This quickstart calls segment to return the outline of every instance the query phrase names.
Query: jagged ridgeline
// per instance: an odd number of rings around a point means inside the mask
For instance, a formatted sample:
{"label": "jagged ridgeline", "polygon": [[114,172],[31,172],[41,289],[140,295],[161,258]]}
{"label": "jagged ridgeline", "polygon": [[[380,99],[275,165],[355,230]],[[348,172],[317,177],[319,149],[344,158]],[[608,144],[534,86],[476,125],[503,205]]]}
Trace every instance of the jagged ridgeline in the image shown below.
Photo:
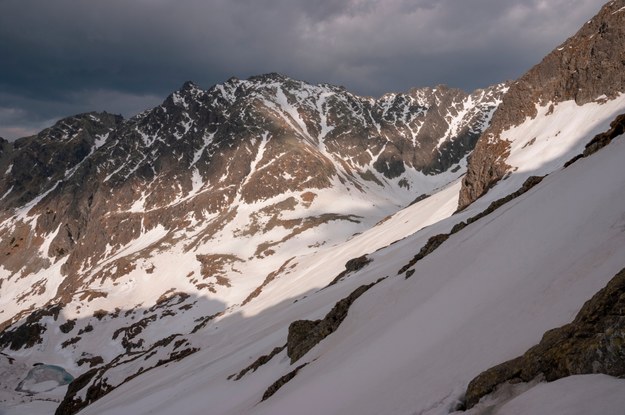
{"label": "jagged ridgeline", "polygon": [[[405,94],[388,94],[377,100],[354,95],[341,88],[328,85],[310,85],[274,73],[243,80],[233,79],[204,91],[190,82],[168,97],[163,104],[128,120],[108,114],[88,113],[64,119],[38,135],[3,144],[0,166],[5,172],[0,181],[3,228],[0,246],[3,251],[3,267],[7,276],[18,273],[24,278],[60,264],[55,271],[62,278],[55,284],[37,277],[30,285],[40,284],[41,298],[29,304],[37,307],[51,300],[70,303],[77,291],[83,291],[94,281],[120,278],[137,264],[131,260],[112,269],[100,266],[133,241],[149,234],[152,242],[175,244],[187,236],[177,233],[192,226],[196,230],[183,249],[191,251],[212,238],[235,221],[248,223],[229,232],[233,235],[249,236],[270,229],[262,217],[276,217],[274,224],[292,228],[295,233],[335,220],[357,223],[358,219],[325,205],[323,215],[281,222],[280,213],[312,205],[327,190],[352,192],[354,199],[380,200],[387,205],[384,215],[392,212],[389,206],[399,207],[463,174],[464,160],[489,121],[506,88],[503,84],[470,94],[444,87],[415,89]],[[199,257],[197,274],[206,274],[211,267],[220,267],[248,259],[229,254]],[[265,256],[284,241],[280,238],[259,242],[250,257]],[[194,285],[214,289],[214,284],[199,282]],[[14,311],[29,308],[28,301]],[[4,322],[14,317],[5,314]]]}

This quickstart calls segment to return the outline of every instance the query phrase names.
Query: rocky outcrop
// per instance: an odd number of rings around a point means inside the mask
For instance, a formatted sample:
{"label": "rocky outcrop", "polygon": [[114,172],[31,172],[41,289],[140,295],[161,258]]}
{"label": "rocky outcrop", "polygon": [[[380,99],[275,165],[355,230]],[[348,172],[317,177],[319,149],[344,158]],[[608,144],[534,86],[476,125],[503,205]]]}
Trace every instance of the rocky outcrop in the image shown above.
{"label": "rocky outcrop", "polygon": [[462,181],[462,185],[459,196],[458,210],[464,209],[474,201],[485,193],[507,173],[510,167],[505,161],[509,155],[510,151],[508,142],[497,139],[493,140],[483,139],[478,141],[474,151],[469,158],[469,162],[467,172]]}
{"label": "rocky outcrop", "polygon": [[76,115],[59,121],[51,127],[44,130],[34,136],[22,138],[12,143],[0,143],[0,165],[6,173],[0,177],[0,195],[6,195],[0,201],[0,207],[4,210],[14,207],[18,207],[51,188],[57,181],[67,179],[73,169],[86,159],[97,147],[103,144],[111,133],[120,126],[123,120],[121,116],[96,112]]}
{"label": "rocky outcrop", "polygon": [[625,132],[625,114],[621,114],[615,118],[615,120],[611,122],[609,130],[603,133],[596,135],[586,146],[582,155],[586,157],[596,152],[600,149],[606,146],[615,138],[624,134]]}
{"label": "rocky outcrop", "polygon": [[[289,266],[289,265],[296,257],[292,257],[284,262],[278,269],[271,272],[267,276],[261,285],[254,289],[245,299],[242,303],[243,306],[248,303],[261,294],[263,289],[280,275],[286,274],[298,264],[294,263]],[[287,265],[289,267],[287,270]]]}
{"label": "rocky outcrop", "polygon": [[500,385],[506,382],[528,382],[541,375],[547,381],[553,381],[567,376],[585,374],[601,373],[618,377],[625,377],[625,269],[622,269],[606,286],[584,304],[572,323],[546,332],[539,344],[528,350],[524,355],[494,367],[482,373],[470,382],[465,397],[467,409],[471,408],[484,396],[492,392]]}
{"label": "rocky outcrop", "polygon": [[[191,354],[195,353],[198,348],[188,347],[188,343],[184,338],[174,342],[181,334],[174,334],[153,343],[149,348],[134,352],[130,352],[117,356],[108,363],[91,369],[76,378],[69,384],[68,389],[64,398],[56,410],[55,415],[72,415],[109,393],[119,386],[152,369],[173,361],[178,361]],[[115,382],[110,379],[111,373],[120,367],[130,369],[129,373],[124,371],[123,380]]]}
{"label": "rocky outcrop", "polygon": [[285,349],[287,346],[286,344],[280,347],[275,347],[270,353],[266,355],[262,355],[253,362],[253,363],[242,370],[238,374],[234,374],[228,377],[229,380],[234,378],[235,382],[239,380],[249,372],[255,372],[258,368],[267,363],[274,357]]}
{"label": "rocky outcrop", "polygon": [[338,274],[325,288],[334,285],[342,279],[351,273],[358,271],[362,269],[366,266],[373,261],[373,260],[366,255],[362,255],[362,256],[348,260],[345,265],[345,270]]}
{"label": "rocky outcrop", "polygon": [[506,161],[509,152],[509,144],[500,138],[502,131],[520,124],[528,118],[534,118],[537,113],[537,105],[573,100],[580,105],[590,102],[602,96],[613,98],[625,90],[625,13],[622,9],[625,5],[625,0],[609,1],[599,13],[581,28],[578,32],[549,54],[544,59],[511,85],[494,115],[490,126],[484,133],[476,145],[468,166],[467,174],[464,178],[459,201],[459,208],[464,208],[481,196],[509,170]]}
{"label": "rocky outcrop", "polygon": [[[42,335],[46,332],[46,327],[42,322],[45,318],[50,317],[57,321],[63,306],[57,304],[43,307],[31,313],[26,317],[24,322],[14,327],[0,327],[0,348],[8,348],[12,350],[18,350],[24,347],[27,348],[31,347],[42,342]],[[3,324],[8,324],[8,321]]]}
{"label": "rocky outcrop", "polygon": [[590,142],[586,144],[584,151],[571,159],[564,164],[565,168],[576,162],[578,160],[589,156],[595,153],[602,148],[606,146],[614,139],[625,133],[625,114],[621,114],[614,119],[610,124],[610,129],[602,133],[597,134]]}
{"label": "rocky outcrop", "polygon": [[261,402],[266,400],[272,396],[283,386],[295,377],[300,370],[309,363],[305,363],[300,365],[290,372],[280,378],[275,382],[267,388],[262,397]]}
{"label": "rocky outcrop", "polygon": [[330,312],[323,319],[314,321],[308,320],[298,320],[291,323],[288,330],[287,347],[287,354],[291,360],[291,364],[297,361],[322,340],[334,332],[340,325],[347,315],[349,309],[354,301],[373,286],[383,280],[383,278],[373,283],[361,286],[355,290],[348,296],[337,302]]}

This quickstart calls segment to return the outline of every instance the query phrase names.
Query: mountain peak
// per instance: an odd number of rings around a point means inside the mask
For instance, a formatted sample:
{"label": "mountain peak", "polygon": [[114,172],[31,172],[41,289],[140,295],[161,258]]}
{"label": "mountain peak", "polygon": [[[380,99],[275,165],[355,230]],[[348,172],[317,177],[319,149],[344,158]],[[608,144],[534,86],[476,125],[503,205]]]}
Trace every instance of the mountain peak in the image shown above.
{"label": "mountain peak", "polygon": [[189,81],[185,81],[179,91],[191,91],[199,89],[201,89],[197,84],[192,81],[188,80]]}
{"label": "mountain peak", "polygon": [[[386,94],[379,98],[362,97],[330,84],[315,85],[275,73],[230,80],[204,90],[188,80],[160,105],[125,121],[107,113],[85,113],[66,118],[38,134],[10,143],[0,139],[0,406],[14,413],[47,413],[69,413],[181,413],[280,414],[303,408],[310,413],[445,413],[467,408],[485,393],[499,389],[472,411],[499,414],[534,395],[533,414],[582,390],[582,386],[545,393],[538,381],[567,374],[595,374],[583,383],[602,404],[584,412],[622,414],[625,381],[617,390],[597,387],[596,372],[625,377],[621,339],[625,337],[623,304],[612,301],[625,291],[625,274],[619,272],[616,284],[584,305],[573,326],[545,334],[546,344],[503,366],[487,369],[527,349],[546,331],[567,321],[577,308],[622,268],[625,255],[625,176],[623,128],[625,124],[621,37],[625,0],[611,2],[578,33],[517,82],[497,84],[470,92],[444,85]],[[487,189],[501,172],[505,178],[467,210],[454,214],[469,154],[469,175]],[[613,411],[602,410],[605,396],[621,398]],[[462,393],[468,381],[483,370],[475,386]],[[502,394],[498,383],[518,382]]]}
{"label": "mountain peak", "polygon": [[270,73],[262,74],[249,77],[248,80],[252,82],[269,82],[267,81],[282,82],[292,80],[292,79],[282,74],[276,72],[272,72]]}
{"label": "mountain peak", "polygon": [[164,106],[172,109],[175,107],[188,108],[192,103],[192,102],[197,100],[204,92],[198,85],[191,81],[185,81],[181,87],[181,88],[171,94],[164,102]]}

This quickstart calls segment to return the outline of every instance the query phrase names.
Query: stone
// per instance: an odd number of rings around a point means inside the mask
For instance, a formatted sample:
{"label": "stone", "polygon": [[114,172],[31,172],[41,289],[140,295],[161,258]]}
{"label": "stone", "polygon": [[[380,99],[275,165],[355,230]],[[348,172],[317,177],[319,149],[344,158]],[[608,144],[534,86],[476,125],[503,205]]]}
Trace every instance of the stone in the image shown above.
{"label": "stone", "polygon": [[528,382],[540,376],[547,381],[553,381],[567,376],[600,373],[618,377],[625,377],[625,269],[623,269],[601,290],[585,303],[573,321],[565,326],[547,331],[543,336],[539,344],[529,349],[524,355],[498,365],[481,373],[469,383],[465,396],[466,408],[470,409],[484,396],[494,391],[498,386],[508,382]]}
{"label": "stone", "polygon": [[337,302],[330,312],[329,311],[323,319],[314,321],[306,320],[298,320],[293,322],[289,325],[287,343],[287,354],[291,360],[291,364],[297,361],[322,340],[335,331],[340,325],[347,315],[349,309],[353,302],[365,292],[383,279],[381,279],[373,283],[360,286],[348,296]]}
{"label": "stone", "polygon": [[620,93],[625,92],[625,13],[616,11],[625,6],[624,0],[619,0],[606,3],[599,12],[574,35],[553,51],[510,86],[495,114],[490,125],[479,139],[469,161],[467,173],[462,183],[459,200],[459,210],[463,209],[485,193],[508,172],[509,168],[505,161],[509,154],[510,148],[509,143],[500,138],[502,131],[520,124],[528,117],[533,118],[537,115],[536,104],[557,103],[573,99],[580,106],[604,95],[608,98],[614,98]]}

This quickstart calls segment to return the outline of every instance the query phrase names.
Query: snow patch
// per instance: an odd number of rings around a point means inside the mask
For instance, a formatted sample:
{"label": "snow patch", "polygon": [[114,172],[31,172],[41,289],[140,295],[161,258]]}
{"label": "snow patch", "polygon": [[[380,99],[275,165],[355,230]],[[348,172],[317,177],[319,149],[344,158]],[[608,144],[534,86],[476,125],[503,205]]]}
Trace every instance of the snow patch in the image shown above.
{"label": "snow patch", "polygon": [[616,14],[620,12],[625,11],[625,6],[623,7],[622,7],[619,9],[613,12],[612,15]]}
{"label": "snow patch", "polygon": [[0,198],[0,201],[6,198],[12,191],[14,187],[15,186],[11,186]]}
{"label": "snow patch", "polygon": [[199,149],[195,151],[193,159],[189,167],[193,167],[200,159],[209,145],[212,144],[215,134],[216,133],[205,133],[203,137],[203,143],[201,147]]}
{"label": "snow patch", "polygon": [[110,132],[107,132],[107,133],[99,135],[96,135],[96,139],[94,145],[95,149],[98,149],[104,145],[108,138],[110,134]]}
{"label": "snow patch", "polygon": [[520,125],[504,132],[501,138],[510,142],[510,155],[506,162],[516,168],[518,172],[531,172],[535,175],[543,174],[561,166],[569,158],[582,152],[588,140],[597,134],[606,130],[613,119],[625,109],[625,94],[620,94],[618,98],[602,104],[594,102],[579,106],[572,100],[555,104],[549,103],[543,106],[537,106],[537,116],[533,119],[529,119]]}
{"label": "snow patch", "polygon": [[51,242],[55,239],[59,232],[63,224],[59,224],[59,225],[55,231],[49,234],[44,238],[44,242],[42,244],[39,249],[39,254],[43,257],[49,257],[49,254],[48,254]]}
{"label": "snow patch", "polygon": [[145,192],[146,191],[142,191],[141,195],[131,206],[128,212],[137,213],[144,212],[145,210],[145,204],[147,196]]}
{"label": "snow patch", "polygon": [[594,375],[579,375],[566,377],[552,382],[540,383],[510,400],[506,402],[488,401],[477,405],[468,412],[454,412],[455,415],[477,415],[487,411],[493,415],[585,415],[590,414],[613,415],[621,415],[625,406],[625,380],[612,377],[605,375],[598,374]]}

